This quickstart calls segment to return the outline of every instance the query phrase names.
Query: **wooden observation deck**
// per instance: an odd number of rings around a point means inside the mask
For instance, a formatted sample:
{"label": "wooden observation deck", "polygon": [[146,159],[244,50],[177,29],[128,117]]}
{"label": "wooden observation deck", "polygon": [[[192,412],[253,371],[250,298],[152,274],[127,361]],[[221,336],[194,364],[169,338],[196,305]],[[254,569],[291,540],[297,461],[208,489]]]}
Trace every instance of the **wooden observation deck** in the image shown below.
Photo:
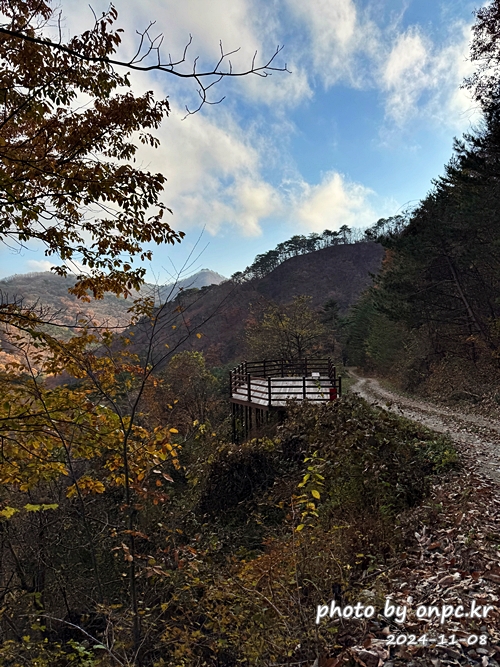
{"label": "wooden observation deck", "polygon": [[341,393],[341,377],[337,377],[335,367],[330,358],[326,359],[305,359],[290,361],[282,359],[244,362],[230,372],[230,400],[232,404],[233,436],[235,441],[247,436],[268,420],[271,411],[284,411],[289,400],[307,400],[315,402],[324,402],[335,400]]}

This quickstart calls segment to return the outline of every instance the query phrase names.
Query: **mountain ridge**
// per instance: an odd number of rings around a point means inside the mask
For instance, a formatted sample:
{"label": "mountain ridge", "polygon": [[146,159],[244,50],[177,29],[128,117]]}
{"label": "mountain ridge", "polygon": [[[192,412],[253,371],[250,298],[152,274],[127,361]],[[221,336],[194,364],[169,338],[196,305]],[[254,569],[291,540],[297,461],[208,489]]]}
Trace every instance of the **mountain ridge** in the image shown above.
{"label": "mountain ridge", "polygon": [[76,281],[76,276],[63,277],[51,272],[31,272],[23,274],[14,274],[0,280],[0,295],[8,300],[21,299],[36,307],[49,308],[59,319],[61,323],[72,327],[81,316],[88,316],[101,324],[108,323],[112,326],[126,326],[130,319],[128,312],[134,298],[154,295],[160,302],[166,297],[173,299],[180,290],[194,288],[199,289],[214,284],[218,284],[227,278],[209,269],[202,269],[196,273],[178,281],[159,286],[146,282],[139,291],[132,294],[132,298],[127,299],[107,293],[102,300],[94,300],[89,303],[82,302],[68,292],[68,288],[72,287]]}
{"label": "mountain ridge", "polygon": [[[329,246],[310,253],[297,255],[286,260],[265,276],[240,282],[230,279],[208,286],[201,283],[214,275],[222,279],[220,275],[205,269],[201,271],[200,282],[196,283],[196,274],[178,282],[173,292],[166,294],[167,285],[160,288],[160,301],[165,302],[165,295],[174,301],[164,307],[165,331],[157,333],[155,344],[162,348],[198,350],[205,354],[209,366],[221,365],[241,358],[245,353],[245,326],[248,319],[263,312],[271,303],[283,305],[292,301],[295,296],[305,295],[311,297],[311,306],[318,309],[331,299],[337,302],[340,314],[345,314],[372,280],[371,276],[379,271],[384,253],[382,246],[373,241]],[[15,292],[29,301],[41,305],[51,305],[61,323],[70,328],[83,316],[91,316],[94,320],[120,329],[126,328],[130,320],[128,312],[132,301],[107,294],[102,300],[85,304],[60,289],[70,287],[76,278],[65,279],[48,272],[35,274],[36,281],[30,280],[34,274],[23,274],[13,278],[0,280],[0,296],[8,290],[10,297]],[[137,350],[146,342],[151,328],[146,325],[136,338]],[[158,296],[158,287],[145,284],[140,294]],[[190,336],[184,341],[186,327],[202,336]],[[200,283],[201,288],[191,289]]]}

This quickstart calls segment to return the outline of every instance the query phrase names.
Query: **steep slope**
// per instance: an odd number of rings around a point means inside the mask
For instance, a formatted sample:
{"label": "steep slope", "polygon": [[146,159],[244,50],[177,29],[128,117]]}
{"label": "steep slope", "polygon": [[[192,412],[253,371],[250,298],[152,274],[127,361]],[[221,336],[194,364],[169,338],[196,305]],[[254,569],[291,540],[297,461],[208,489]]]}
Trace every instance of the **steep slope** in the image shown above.
{"label": "steep slope", "polygon": [[383,248],[378,244],[369,242],[331,246],[309,254],[299,255],[286,261],[257,283],[256,290],[267,298],[281,304],[291,301],[295,296],[306,294],[312,297],[314,306],[320,306],[330,299],[336,300],[343,314],[354,303],[362,291],[370,282],[370,274],[378,273],[383,255]]}
{"label": "steep slope", "polygon": [[[166,343],[170,350],[195,349],[205,352],[209,366],[222,364],[244,357],[244,329],[251,312],[262,310],[272,302],[283,304],[290,302],[297,295],[311,296],[313,307],[319,307],[334,298],[343,314],[371,281],[371,274],[378,273],[384,250],[379,244],[370,242],[328,247],[308,254],[295,256],[284,262],[264,278],[238,284],[208,270],[204,270],[177,285],[183,287],[173,302],[164,306],[162,315],[163,331],[156,333],[155,346],[164,353]],[[127,310],[131,305],[130,300],[120,299],[108,294],[103,301],[82,303],[67,293],[67,289],[74,283],[74,279],[60,277],[47,272],[15,276],[0,281],[0,294],[10,297],[23,297],[26,303],[37,303],[57,314],[57,320],[70,327],[83,315],[91,315],[100,322],[106,322],[113,326],[124,326],[127,321]],[[135,339],[138,349],[146,345],[152,327],[137,325]],[[198,290],[189,289],[214,280],[221,282]],[[202,333],[201,339],[193,335],[184,341],[186,326],[192,333]],[[158,293],[158,289],[145,284],[143,293]],[[159,293],[162,298],[166,297],[166,287]],[[180,305],[183,313],[175,312]]]}
{"label": "steep slope", "polygon": [[[383,249],[379,244],[371,242],[328,247],[309,254],[294,257],[286,261],[265,277],[240,284],[229,281],[208,288],[197,293],[181,293],[174,303],[164,308],[164,331],[156,334],[155,344],[160,349],[167,343],[171,349],[179,345],[188,325],[190,331],[203,334],[200,339],[193,335],[177,349],[192,349],[204,351],[209,365],[223,364],[244,357],[244,328],[251,311],[264,308],[272,302],[283,304],[291,301],[297,295],[311,296],[313,307],[320,307],[330,299],[335,299],[344,313],[371,281],[371,274],[377,273],[382,263]],[[135,342],[144,346],[150,329],[146,325],[142,331],[136,331]],[[184,313],[176,315],[175,309],[180,306]]]}

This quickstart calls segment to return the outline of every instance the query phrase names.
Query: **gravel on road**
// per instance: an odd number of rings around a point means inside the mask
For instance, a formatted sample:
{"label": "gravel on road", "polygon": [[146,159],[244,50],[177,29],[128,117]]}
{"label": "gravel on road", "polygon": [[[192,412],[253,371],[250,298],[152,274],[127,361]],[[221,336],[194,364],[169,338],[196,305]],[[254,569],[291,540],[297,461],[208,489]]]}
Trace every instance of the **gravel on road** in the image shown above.
{"label": "gravel on road", "polygon": [[350,367],[349,374],[355,379],[350,391],[358,394],[371,403],[401,416],[420,423],[440,433],[448,434],[470,469],[483,475],[496,484],[500,484],[500,420],[489,419],[473,412],[470,408],[466,411],[459,411],[418,398],[407,397],[383,387],[377,379],[363,377]]}

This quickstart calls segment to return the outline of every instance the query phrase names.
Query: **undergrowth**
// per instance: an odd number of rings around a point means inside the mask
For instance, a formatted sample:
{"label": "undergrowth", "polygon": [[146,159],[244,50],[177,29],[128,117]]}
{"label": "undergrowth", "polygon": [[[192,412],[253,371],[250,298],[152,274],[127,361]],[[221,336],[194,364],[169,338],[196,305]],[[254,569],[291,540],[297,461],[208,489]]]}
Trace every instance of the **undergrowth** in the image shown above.
{"label": "undergrowth", "polygon": [[[433,475],[444,473],[457,463],[450,441],[414,423],[372,407],[356,396],[346,396],[338,401],[319,405],[306,403],[290,404],[286,421],[272,434],[236,445],[214,436],[212,429],[198,429],[199,437],[190,452],[186,446],[181,458],[185,473],[173,482],[170,502],[142,510],[137,559],[142,631],[141,663],[146,667],[223,667],[284,665],[311,662],[321,654],[333,655],[354,639],[359,629],[355,621],[315,625],[316,606],[335,598],[346,603],[362,599],[371,573],[398,558],[405,546],[399,518],[425,499]],[[118,663],[103,649],[112,631],[114,650],[129,650],[131,619],[121,605],[106,604],[96,611],[104,629],[92,631],[101,648],[76,635],[71,644],[35,624],[29,638],[0,647],[0,661],[13,667],[29,664],[62,666],[111,667]]]}
{"label": "undergrowth", "polygon": [[319,405],[304,403],[289,406],[287,419],[273,438],[253,439],[239,446],[225,442],[189,470],[188,477],[197,481],[190,491],[191,506],[182,526],[186,542],[197,547],[183,570],[177,570],[171,582],[162,638],[168,645],[175,636],[170,659],[163,654],[155,665],[267,665],[277,661],[283,664],[312,659],[343,644],[335,626],[315,626],[315,606],[340,595],[347,601],[359,594],[358,582],[377,565],[395,557],[404,547],[398,524],[398,515],[421,502],[428,492],[432,476],[443,473],[458,463],[450,441],[412,422],[368,406],[362,399],[349,395],[338,402]]}

